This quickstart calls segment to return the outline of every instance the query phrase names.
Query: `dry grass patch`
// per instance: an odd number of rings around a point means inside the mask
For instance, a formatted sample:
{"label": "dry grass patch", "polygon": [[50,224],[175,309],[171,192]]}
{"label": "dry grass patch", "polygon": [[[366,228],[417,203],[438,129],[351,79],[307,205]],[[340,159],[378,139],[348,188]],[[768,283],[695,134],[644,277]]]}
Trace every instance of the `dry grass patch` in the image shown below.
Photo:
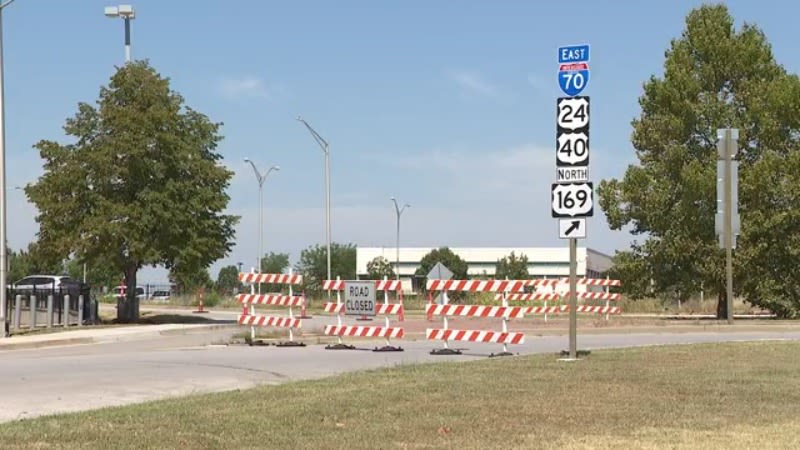
{"label": "dry grass patch", "polygon": [[4,449],[51,448],[278,448],[282,449],[355,448],[642,448],[799,448],[800,428],[800,342],[763,342],[691,346],[678,346],[594,352],[587,360],[575,363],[558,362],[552,354],[470,362],[413,365],[220,394],[204,395],[90,412],[26,420],[0,425],[0,439]]}

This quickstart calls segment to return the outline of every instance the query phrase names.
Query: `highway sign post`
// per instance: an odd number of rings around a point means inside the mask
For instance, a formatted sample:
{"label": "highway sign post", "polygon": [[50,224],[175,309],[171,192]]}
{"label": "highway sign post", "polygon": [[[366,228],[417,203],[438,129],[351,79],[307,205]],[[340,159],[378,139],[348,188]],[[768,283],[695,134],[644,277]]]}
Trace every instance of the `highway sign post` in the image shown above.
{"label": "highway sign post", "polygon": [[570,267],[569,272],[570,293],[569,297],[570,317],[569,360],[577,360],[577,239],[586,239],[586,218],[593,216],[593,183],[589,181],[590,139],[590,97],[578,95],[588,86],[589,76],[590,46],[587,44],[558,47],[558,85],[567,97],[557,98],[556,109],[556,182],[551,185],[551,216],[559,219],[559,238],[569,240]]}
{"label": "highway sign post", "polygon": [[740,231],[740,217],[738,211],[738,162],[733,159],[738,151],[738,129],[717,129],[718,145],[717,184],[717,214],[715,218],[715,228],[720,240],[720,246],[725,249],[726,259],[726,319],[729,324],[734,324],[733,311],[733,268],[732,264],[733,250],[736,246],[736,236]]}

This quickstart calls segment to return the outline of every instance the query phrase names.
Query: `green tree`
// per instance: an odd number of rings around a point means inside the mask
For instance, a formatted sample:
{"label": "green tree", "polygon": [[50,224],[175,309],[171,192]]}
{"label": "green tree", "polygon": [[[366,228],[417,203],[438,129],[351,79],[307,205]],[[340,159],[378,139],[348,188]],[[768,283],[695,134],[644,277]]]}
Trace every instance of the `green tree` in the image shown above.
{"label": "green tree", "polygon": [[[282,274],[290,265],[289,258],[289,254],[285,253],[277,253],[271,252],[262,257],[260,262],[261,266],[261,272],[263,273]],[[274,292],[281,291],[286,289],[284,285],[262,284],[260,292],[264,293],[267,292]]]}
{"label": "green tree", "polygon": [[460,257],[454,253],[447,246],[432,250],[421,258],[420,265],[414,274],[419,277],[425,278],[436,263],[440,262],[454,273],[453,279],[467,279],[467,273],[468,267],[466,262]]}
{"label": "green tree", "polygon": [[44,256],[35,242],[31,242],[28,246],[27,250],[21,250],[17,252],[8,251],[9,274],[7,278],[9,283],[13,283],[26,276],[37,274],[60,274],[64,273],[62,261],[58,259],[49,259]]}
{"label": "green tree", "polygon": [[640,164],[630,166],[622,179],[603,180],[599,187],[599,202],[612,229],[627,227],[638,237],[631,250],[615,258],[625,266],[618,271],[626,277],[622,282],[642,294],[641,280],[651,280],[654,293],[697,292],[701,284],[718,296],[718,317],[725,317],[724,258],[714,231],[717,147],[716,128],[739,128],[740,153],[739,192],[742,233],[739,238],[735,260],[738,275],[735,288],[754,304],[767,306],[784,316],[798,312],[799,289],[788,276],[800,262],[800,244],[795,233],[786,231],[800,229],[797,156],[800,122],[800,84],[796,75],[790,75],[775,61],[766,37],[756,26],[746,24],[737,30],[725,5],[705,5],[689,12],[682,36],[672,41],[665,60],[663,77],[652,76],[644,85],[640,117],[634,120],[632,140]]}
{"label": "green tree", "polygon": [[30,255],[30,253],[24,250],[21,250],[17,252],[10,250],[7,251],[9,266],[9,270],[7,278],[9,284],[14,283],[24,277],[35,273],[33,266],[33,260]]}
{"label": "green tree", "polygon": [[185,294],[191,294],[201,287],[207,289],[213,288],[214,283],[209,274],[208,270],[204,268],[200,269],[194,268],[187,270],[182,270],[182,266],[178,265],[172,267],[169,274],[169,279],[170,283],[175,285],[178,291]]}
{"label": "green tree", "polygon": [[372,260],[367,263],[367,267],[368,279],[375,280],[382,280],[385,276],[389,279],[395,278],[395,272],[391,263],[385,258],[381,256],[377,256]]}
{"label": "green tree", "polygon": [[530,275],[528,271],[528,259],[526,255],[517,256],[513,251],[510,254],[497,261],[495,269],[495,279],[501,280],[505,279],[514,280],[522,280],[530,278]]}
{"label": "green tree", "polygon": [[261,258],[261,271],[264,273],[272,273],[279,274],[284,272],[290,265],[289,258],[289,254],[285,253],[278,253],[270,252]]}
{"label": "green tree", "polygon": [[216,283],[216,288],[219,292],[231,295],[242,291],[242,285],[238,279],[238,274],[239,272],[237,266],[233,265],[229,265],[220,269]]}
{"label": "green tree", "polygon": [[[86,262],[86,283],[91,287],[97,291],[104,287],[112,288],[119,285],[122,278],[122,274],[109,265],[96,260],[91,262]],[[84,270],[84,264],[80,261],[76,259],[72,259],[67,262],[67,274],[75,280],[83,280]]]}
{"label": "green tree", "polygon": [[180,273],[194,273],[230,252],[237,217],[223,214],[229,199],[225,191],[233,173],[218,163],[222,156],[215,149],[222,138],[218,132],[221,124],[212,122],[204,115],[184,105],[184,98],[169,88],[169,79],[161,77],[145,60],[127,64],[115,72],[107,86],[102,87],[95,106],[80,102],[76,115],[66,120],[65,133],[72,138],[67,145],[44,139],[35,145],[44,161],[44,173],[35,184],[28,185],[25,191],[38,210],[38,245],[53,259],[101,260],[125,277],[128,295],[118,311],[118,319],[124,322],[138,318],[138,305],[135,296],[137,270],[147,265],[181,266]]}
{"label": "green tree", "polygon": [[[327,278],[327,248],[318,244],[302,250],[296,268],[304,277],[304,288],[307,294],[318,294],[322,292],[322,281]],[[331,277],[335,280],[337,276],[344,280],[354,280],[356,276],[356,247],[353,243],[342,244],[331,242]]]}

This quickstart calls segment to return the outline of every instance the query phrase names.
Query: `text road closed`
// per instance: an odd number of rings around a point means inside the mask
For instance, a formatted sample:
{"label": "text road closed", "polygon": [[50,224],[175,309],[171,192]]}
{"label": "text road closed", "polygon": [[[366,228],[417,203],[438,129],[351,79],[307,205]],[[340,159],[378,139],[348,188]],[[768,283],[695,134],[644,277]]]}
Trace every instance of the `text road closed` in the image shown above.
{"label": "text road closed", "polygon": [[345,314],[350,315],[361,315],[375,316],[375,286],[374,281],[345,281]]}

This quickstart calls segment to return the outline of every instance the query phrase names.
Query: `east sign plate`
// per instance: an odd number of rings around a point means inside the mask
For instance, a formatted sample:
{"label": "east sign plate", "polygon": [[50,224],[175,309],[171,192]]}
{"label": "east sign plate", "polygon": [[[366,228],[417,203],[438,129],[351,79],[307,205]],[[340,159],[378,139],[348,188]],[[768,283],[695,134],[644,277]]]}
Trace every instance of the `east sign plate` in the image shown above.
{"label": "east sign plate", "polygon": [[558,48],[558,60],[559,64],[558,81],[561,89],[567,96],[575,96],[581,93],[587,87],[589,80],[589,70],[590,48],[588,44],[567,46]]}
{"label": "east sign plate", "polygon": [[345,315],[372,316],[376,316],[375,303],[376,296],[375,289],[375,281],[345,281],[344,291],[345,311]]}
{"label": "east sign plate", "polygon": [[593,185],[590,181],[583,183],[573,183],[563,184],[555,183],[551,185],[551,206],[552,217],[558,218],[573,217],[589,217],[593,216]]}

